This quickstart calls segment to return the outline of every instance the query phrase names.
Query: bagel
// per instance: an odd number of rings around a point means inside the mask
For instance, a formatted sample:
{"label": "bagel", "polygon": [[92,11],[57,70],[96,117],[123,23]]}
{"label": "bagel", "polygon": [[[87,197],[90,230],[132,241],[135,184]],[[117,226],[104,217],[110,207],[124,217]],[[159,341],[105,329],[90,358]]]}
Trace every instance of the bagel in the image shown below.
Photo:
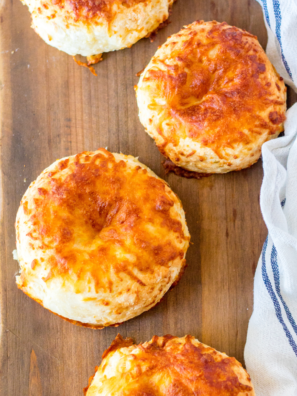
{"label": "bagel", "polygon": [[22,0],[23,4],[28,6],[32,19],[32,27],[39,36],[48,44],[71,55],[80,55],[91,57],[107,52],[129,47],[158,28],[168,17],[173,0],[57,0]]}
{"label": "bagel", "polygon": [[89,385],[85,390],[85,396],[132,396],[136,395],[181,396],[199,395],[204,396],[255,396],[254,389],[248,374],[237,360],[217,351],[212,348],[201,343],[192,336],[187,336],[180,338],[168,335],[163,337],[154,336],[151,341],[136,346],[131,339],[124,340],[119,334],[108,350],[104,352],[101,364],[96,370],[95,375],[90,378]]}
{"label": "bagel", "polygon": [[282,78],[278,75],[255,36],[239,28],[230,26],[226,23],[196,21],[168,39],[167,42],[161,46],[142,73],[136,89],[140,120],[146,131],[155,141],[160,151],[176,165],[187,170],[200,173],[224,173],[249,167],[259,159],[263,143],[278,136],[283,130],[286,107],[286,88]]}
{"label": "bagel", "polygon": [[181,202],[164,181],[159,178],[148,168],[133,157],[120,154],[113,154],[104,149],[93,152],[86,152],[56,161],[39,176],[29,187],[22,199],[16,218],[17,254],[21,272],[16,277],[17,286],[25,293],[49,310],[67,320],[87,327],[100,328],[121,323],[138,315],[156,305],[170,288],[179,280],[185,265],[185,257],[190,238]]}

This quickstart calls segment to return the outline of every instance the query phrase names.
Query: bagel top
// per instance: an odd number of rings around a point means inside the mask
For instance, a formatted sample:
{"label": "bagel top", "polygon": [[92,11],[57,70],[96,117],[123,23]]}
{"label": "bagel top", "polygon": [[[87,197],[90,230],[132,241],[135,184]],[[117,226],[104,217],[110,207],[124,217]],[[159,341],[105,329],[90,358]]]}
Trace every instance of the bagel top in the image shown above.
{"label": "bagel top", "polygon": [[149,34],[168,18],[173,0],[22,0],[23,4],[27,5],[32,15],[32,27],[46,43],[72,55],[91,56],[132,46],[136,42]]}
{"label": "bagel top", "polygon": [[18,287],[49,310],[67,319],[92,327],[102,327],[120,323],[140,314],[154,306],[180,277],[185,264],[185,256],[189,243],[189,235],[181,203],[168,185],[134,157],[121,154],[112,154],[104,149],[93,152],[86,152],[57,161],[44,171],[30,186],[23,197],[17,215],[16,223],[17,243],[17,253],[20,266],[20,275],[16,277]]}
{"label": "bagel top", "polygon": [[255,396],[254,389],[248,374],[237,360],[217,351],[212,348],[201,343],[192,336],[188,336],[180,338],[168,335],[163,337],[154,336],[151,341],[138,345],[134,345],[131,339],[123,340],[119,334],[108,350],[104,353],[101,365],[97,368],[94,376],[90,378],[89,387],[85,389],[85,396],[132,396],[136,395],[183,396],[197,395],[210,396]]}
{"label": "bagel top", "polygon": [[223,173],[248,167],[258,160],[263,142],[278,136],[283,129],[286,106],[286,88],[282,79],[276,72],[255,36],[236,27],[232,27],[225,23],[197,21],[168,38],[167,42],[160,47],[141,75],[136,91],[140,120],[163,154],[177,165],[189,170],[204,173]]}

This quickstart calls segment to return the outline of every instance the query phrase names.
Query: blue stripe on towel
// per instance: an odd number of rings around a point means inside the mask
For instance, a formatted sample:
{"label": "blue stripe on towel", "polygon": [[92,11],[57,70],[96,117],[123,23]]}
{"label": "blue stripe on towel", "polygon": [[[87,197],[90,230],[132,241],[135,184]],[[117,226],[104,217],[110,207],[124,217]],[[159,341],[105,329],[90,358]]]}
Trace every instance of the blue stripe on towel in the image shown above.
{"label": "blue stripe on towel", "polygon": [[295,321],[288,307],[281,294],[280,285],[280,277],[278,264],[277,259],[277,251],[274,245],[273,245],[271,253],[271,264],[273,272],[275,287],[277,294],[284,308],[287,317],[294,330],[294,331],[297,336],[297,326]]}
{"label": "blue stripe on towel", "polygon": [[262,3],[262,5],[264,13],[265,18],[267,23],[269,27],[271,27],[270,25],[270,21],[268,9],[267,4],[267,0],[260,0]]}
{"label": "blue stripe on towel", "polygon": [[267,290],[269,294],[274,305],[276,316],[282,326],[288,340],[297,358],[297,346],[294,340],[283,319],[280,305],[273,289],[269,278],[267,273],[266,264],[266,259],[265,257],[267,249],[268,241],[268,236],[264,244],[262,252],[262,277]]}
{"label": "blue stripe on towel", "polygon": [[290,68],[284,55],[282,43],[281,32],[281,27],[282,17],[279,0],[273,0],[273,5],[276,23],[275,33],[279,43],[281,51],[281,55],[283,62],[287,72],[292,80],[293,80],[292,74]]}

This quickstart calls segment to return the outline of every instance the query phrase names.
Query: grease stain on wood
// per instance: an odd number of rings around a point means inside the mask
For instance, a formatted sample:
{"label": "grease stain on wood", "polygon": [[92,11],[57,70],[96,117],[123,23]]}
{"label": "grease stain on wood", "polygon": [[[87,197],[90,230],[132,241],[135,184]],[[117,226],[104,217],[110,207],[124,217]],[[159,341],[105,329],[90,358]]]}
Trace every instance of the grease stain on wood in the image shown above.
{"label": "grease stain on wood", "polygon": [[40,373],[38,365],[37,357],[35,352],[33,348],[31,354],[30,358],[30,362],[29,383],[29,396],[42,396],[42,389]]}

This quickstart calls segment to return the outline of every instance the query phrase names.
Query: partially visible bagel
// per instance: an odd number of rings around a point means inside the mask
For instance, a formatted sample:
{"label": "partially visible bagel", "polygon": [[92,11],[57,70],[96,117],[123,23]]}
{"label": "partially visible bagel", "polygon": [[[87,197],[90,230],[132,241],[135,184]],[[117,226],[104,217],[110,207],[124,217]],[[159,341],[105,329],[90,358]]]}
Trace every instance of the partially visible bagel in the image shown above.
{"label": "partially visible bagel", "polygon": [[201,343],[192,336],[187,336],[180,338],[168,335],[163,337],[154,336],[151,341],[136,346],[131,339],[124,340],[119,334],[109,348],[103,355],[101,365],[97,368],[94,376],[90,378],[89,385],[85,390],[85,396],[146,396],[150,395],[165,396],[191,396],[195,395],[208,396],[255,396],[254,390],[250,377],[237,360]]}
{"label": "partially visible bagel", "polygon": [[169,10],[174,0],[22,0],[23,4],[27,5],[32,16],[32,27],[41,38],[48,44],[71,55],[91,56],[132,46],[137,41],[154,31],[163,22],[169,17]]}

